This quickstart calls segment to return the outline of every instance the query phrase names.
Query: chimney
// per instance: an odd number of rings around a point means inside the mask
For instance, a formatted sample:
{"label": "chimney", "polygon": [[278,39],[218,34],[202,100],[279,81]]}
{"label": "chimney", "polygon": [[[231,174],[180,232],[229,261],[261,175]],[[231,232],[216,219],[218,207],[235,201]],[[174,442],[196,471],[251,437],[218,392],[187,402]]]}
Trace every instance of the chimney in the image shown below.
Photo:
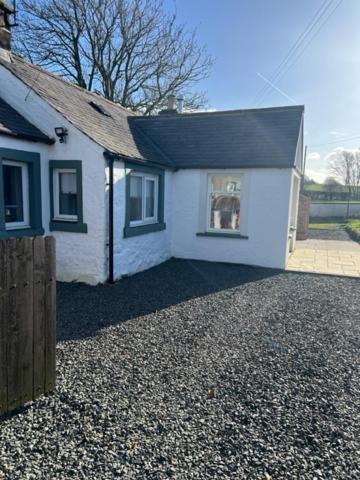
{"label": "chimney", "polygon": [[0,57],[6,60],[10,61],[11,41],[11,27],[12,25],[10,21],[10,16],[15,13],[13,9],[4,1],[6,0],[0,0]]}
{"label": "chimney", "polygon": [[176,110],[176,99],[175,95],[169,95],[167,99],[167,109],[171,111],[172,110]]}
{"label": "chimney", "polygon": [[167,99],[167,108],[160,111],[159,114],[175,114],[177,113],[176,102],[176,96],[174,95],[169,95]]}
{"label": "chimney", "polygon": [[178,113],[183,113],[184,99],[182,96],[179,96],[177,99],[177,107]]}

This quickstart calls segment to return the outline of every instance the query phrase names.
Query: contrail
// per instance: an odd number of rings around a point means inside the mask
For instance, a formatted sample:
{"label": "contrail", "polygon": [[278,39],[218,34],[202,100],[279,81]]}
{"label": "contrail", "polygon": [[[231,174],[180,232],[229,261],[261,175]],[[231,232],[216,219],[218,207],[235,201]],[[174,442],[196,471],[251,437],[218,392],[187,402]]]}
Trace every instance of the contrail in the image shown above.
{"label": "contrail", "polygon": [[274,89],[290,101],[296,104],[298,102],[292,98],[280,89],[269,80],[260,73],[258,72],[256,72],[257,75],[267,83]]}

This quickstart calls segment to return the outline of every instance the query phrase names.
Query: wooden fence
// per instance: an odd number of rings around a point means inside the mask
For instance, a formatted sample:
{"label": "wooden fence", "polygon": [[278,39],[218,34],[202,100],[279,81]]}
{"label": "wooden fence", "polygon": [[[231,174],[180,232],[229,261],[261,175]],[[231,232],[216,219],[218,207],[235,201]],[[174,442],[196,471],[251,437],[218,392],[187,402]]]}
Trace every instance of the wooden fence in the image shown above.
{"label": "wooden fence", "polygon": [[55,251],[55,239],[51,237],[37,237],[33,238],[11,238],[4,240],[0,240],[0,414],[7,413],[21,406],[53,388],[55,384],[55,345],[56,299]]}

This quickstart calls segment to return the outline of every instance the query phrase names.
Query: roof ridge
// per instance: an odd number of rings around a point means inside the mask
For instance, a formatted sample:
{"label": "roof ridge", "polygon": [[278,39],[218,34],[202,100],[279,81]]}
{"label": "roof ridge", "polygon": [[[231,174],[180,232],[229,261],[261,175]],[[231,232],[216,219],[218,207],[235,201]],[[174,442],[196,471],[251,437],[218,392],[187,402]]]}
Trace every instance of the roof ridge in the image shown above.
{"label": "roof ridge", "polygon": [[[36,64],[34,64],[15,54],[11,52],[11,56],[15,57],[19,61],[36,70],[49,76],[70,86],[79,90],[95,99],[99,99],[119,108],[124,111],[130,115],[135,116],[135,117],[139,115],[138,113],[128,109],[125,107],[102,96],[77,85],[66,79],[47,70]],[[6,66],[2,61],[1,64]]]}
{"label": "roof ridge", "polygon": [[171,118],[171,119],[178,118],[184,118],[192,116],[206,116],[227,115],[231,115],[246,114],[250,112],[264,112],[264,113],[276,111],[297,110],[304,110],[305,106],[300,104],[298,105],[287,105],[276,107],[264,107],[260,108],[240,109],[223,110],[204,112],[196,112],[176,114],[149,116],[142,115],[138,115],[134,117],[137,120],[141,119],[158,118],[164,119]]}

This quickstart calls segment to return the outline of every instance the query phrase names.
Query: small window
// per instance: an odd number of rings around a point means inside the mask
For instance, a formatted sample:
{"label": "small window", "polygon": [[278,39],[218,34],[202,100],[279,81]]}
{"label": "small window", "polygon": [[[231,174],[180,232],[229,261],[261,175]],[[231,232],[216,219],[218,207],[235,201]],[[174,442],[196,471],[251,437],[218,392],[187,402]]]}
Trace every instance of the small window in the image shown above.
{"label": "small window", "polygon": [[54,184],[53,188],[54,194],[54,219],[58,219],[68,221],[78,221],[77,200],[77,179],[76,170],[70,169],[53,169],[53,180]]}
{"label": "small window", "polygon": [[90,101],[89,104],[99,113],[100,113],[105,116],[111,117],[111,116],[103,106],[98,103],[94,102],[95,101]]}
{"label": "small window", "polygon": [[132,172],[130,176],[130,226],[133,226],[152,223],[157,223],[158,193],[158,177],[154,175],[136,173]]}
{"label": "small window", "polygon": [[50,206],[51,212],[50,231],[61,231],[79,233],[87,233],[87,224],[83,222],[83,199],[82,176],[82,162],[79,160],[49,160],[50,190]]}
{"label": "small window", "polygon": [[126,202],[125,215],[124,238],[128,238],[136,236],[160,231],[166,229],[166,225],[164,221],[165,172],[163,169],[152,166],[142,166],[129,162],[125,162],[126,176]]}
{"label": "small window", "polygon": [[13,161],[8,161],[4,160],[2,163],[4,201],[5,221],[5,226],[7,230],[14,229],[26,228],[30,226],[29,209],[29,184],[28,165],[25,163]]}
{"label": "small window", "polygon": [[207,225],[207,229],[210,231],[217,231],[238,233],[240,228],[240,222],[241,180],[240,176],[210,175],[208,185],[208,202]]}

